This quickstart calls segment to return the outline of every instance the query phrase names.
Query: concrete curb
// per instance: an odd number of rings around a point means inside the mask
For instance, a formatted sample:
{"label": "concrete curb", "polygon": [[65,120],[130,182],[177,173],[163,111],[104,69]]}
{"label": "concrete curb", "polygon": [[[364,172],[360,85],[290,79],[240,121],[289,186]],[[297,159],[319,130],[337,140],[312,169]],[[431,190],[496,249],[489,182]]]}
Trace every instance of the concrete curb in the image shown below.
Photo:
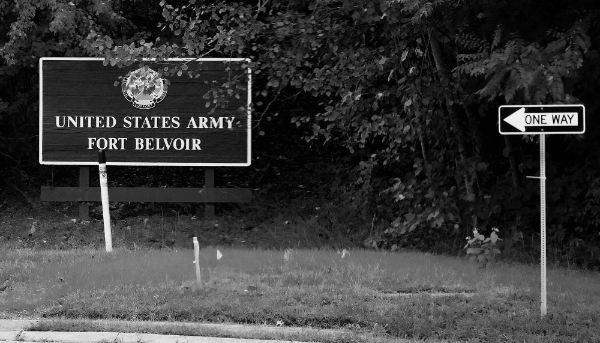
{"label": "concrete curb", "polygon": [[19,320],[0,319],[0,334],[1,332],[12,331],[20,331],[25,330],[30,327],[39,322],[37,321],[39,320],[25,320],[17,319]]}
{"label": "concrete curb", "polygon": [[13,331],[11,332],[0,332],[0,342],[50,342],[73,343],[96,342],[140,343],[243,343],[283,343],[285,341],[272,340],[247,339],[208,337],[169,335],[130,333],[106,332],[59,332]]}
{"label": "concrete curb", "polygon": [[4,332],[0,331],[0,342],[5,341],[12,341],[16,340],[18,336],[21,331],[6,331]]}
{"label": "concrete curb", "polygon": [[[70,332],[48,331],[28,331],[31,327],[40,322],[47,321],[56,321],[43,319],[37,320],[14,320],[0,319],[0,343],[48,343],[52,342],[61,343],[291,343],[295,342],[302,343],[319,343],[312,342],[276,339],[228,338],[204,336],[189,336],[179,335],[113,332]],[[285,331],[289,333],[305,331],[326,332],[332,335],[350,333],[345,330],[327,330],[310,328],[257,326],[233,324],[187,323],[178,324],[200,326],[207,328],[219,328],[223,332],[247,333],[258,329],[264,331]],[[396,339],[392,338],[380,340],[368,335],[361,338],[369,342],[394,343],[448,343],[448,340],[426,340]],[[112,322],[124,322],[109,320],[88,320],[92,322],[103,322],[108,324]],[[173,322],[150,322],[157,326],[169,324]]]}
{"label": "concrete curb", "polygon": [[[250,333],[258,331],[275,333],[280,332],[289,334],[307,332],[318,333],[316,332],[335,334],[347,334],[351,331],[343,329],[322,329],[302,327],[298,327],[258,325],[230,324],[224,323],[210,323],[174,322],[157,321],[155,322],[141,322],[103,319],[95,320],[79,319],[76,321],[81,321],[96,324],[105,324],[109,326],[129,323],[130,324],[152,325],[153,327],[170,326],[174,324],[181,327],[195,327],[209,329],[214,329],[223,332]],[[20,320],[0,319],[0,332],[5,331],[26,331],[36,324],[45,322],[62,321],[58,319]]]}
{"label": "concrete curb", "polygon": [[119,334],[112,332],[48,332],[24,331],[19,334],[18,339],[22,341],[41,342],[69,342],[73,343],[88,342],[115,342]]}
{"label": "concrete curb", "polygon": [[[136,333],[110,332],[67,332],[45,331],[26,331],[39,322],[46,320],[0,320],[0,343],[25,342],[36,342],[89,343],[101,342],[130,343],[209,343],[213,342],[218,343],[272,343],[295,342],[291,341],[256,339],[195,336],[171,335]],[[256,330],[256,327],[240,325],[189,323],[191,325],[195,325],[207,327],[220,327],[229,331],[245,331]],[[287,331],[299,331],[301,328],[275,328]],[[169,323],[157,322],[156,325],[163,325]],[[302,342],[305,343],[318,343],[316,342]],[[270,328],[262,328],[268,330]]]}

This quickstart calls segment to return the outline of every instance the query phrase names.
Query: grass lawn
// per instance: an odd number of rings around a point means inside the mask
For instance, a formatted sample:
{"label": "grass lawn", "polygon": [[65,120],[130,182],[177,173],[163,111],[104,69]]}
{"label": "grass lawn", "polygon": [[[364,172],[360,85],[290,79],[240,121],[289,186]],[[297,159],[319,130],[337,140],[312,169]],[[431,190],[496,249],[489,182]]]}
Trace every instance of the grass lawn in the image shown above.
{"label": "grass lawn", "polygon": [[[345,256],[330,250],[294,250],[287,262],[282,251],[219,247],[224,257],[217,261],[216,248],[206,247],[201,250],[202,287],[196,287],[193,249],[135,250],[120,248],[109,254],[97,249],[53,250],[14,248],[0,250],[0,277],[9,278],[10,287],[0,295],[0,318],[39,317],[65,319],[109,319],[174,322],[173,327],[164,326],[160,332],[186,334],[191,332],[175,322],[227,323],[273,325],[280,321],[287,327],[307,327],[321,329],[344,329],[346,333],[330,336],[285,336],[289,339],[320,340],[330,342],[356,342],[402,338],[481,342],[600,342],[600,275],[596,273],[552,269],[548,270],[548,316],[540,318],[539,266],[495,264],[483,270],[461,258],[409,252],[392,253],[356,250]],[[99,329],[89,324],[79,326],[76,321],[42,328],[68,330]]]}

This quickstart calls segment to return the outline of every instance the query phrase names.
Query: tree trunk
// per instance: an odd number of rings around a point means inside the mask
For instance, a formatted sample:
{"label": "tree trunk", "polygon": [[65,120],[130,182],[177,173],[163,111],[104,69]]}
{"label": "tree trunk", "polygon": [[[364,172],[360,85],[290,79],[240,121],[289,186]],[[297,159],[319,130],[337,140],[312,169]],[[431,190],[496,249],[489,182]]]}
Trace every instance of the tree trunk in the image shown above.
{"label": "tree trunk", "polygon": [[510,137],[508,135],[504,135],[504,139],[508,153],[509,163],[510,161],[510,167],[512,179],[513,189],[520,189],[520,177],[518,167],[516,160],[516,157]]}
{"label": "tree trunk", "polygon": [[466,104],[462,104],[464,109],[469,123],[469,128],[471,133],[471,137],[473,137],[474,141],[474,145],[476,154],[480,156],[485,156],[485,151],[484,140],[481,131],[481,126],[480,121],[478,116],[470,110]]}
{"label": "tree trunk", "polygon": [[447,81],[446,69],[443,60],[439,40],[436,32],[433,28],[430,32],[430,43],[434,60],[437,70],[440,75],[442,79]]}
{"label": "tree trunk", "polygon": [[[461,163],[466,164],[466,147],[463,135],[463,131],[461,128],[459,119],[457,113],[453,110],[451,99],[447,96],[446,101],[446,105],[452,127],[455,132],[458,146]],[[433,28],[430,32],[430,44],[435,64],[442,83],[447,85],[449,80],[443,60],[441,48],[437,34]],[[472,187],[476,178],[476,175],[465,174],[464,177],[467,196],[472,196],[474,193]]]}

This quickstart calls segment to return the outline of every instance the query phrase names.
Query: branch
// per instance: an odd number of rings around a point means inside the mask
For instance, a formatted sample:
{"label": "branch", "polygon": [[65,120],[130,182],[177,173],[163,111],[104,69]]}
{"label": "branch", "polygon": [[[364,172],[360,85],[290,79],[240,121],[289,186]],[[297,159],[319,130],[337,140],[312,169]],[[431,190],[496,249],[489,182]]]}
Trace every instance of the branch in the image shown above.
{"label": "branch", "polygon": [[18,188],[11,182],[9,180],[5,180],[5,183],[19,192],[33,208],[35,210],[37,210],[38,206],[35,202],[22,191]]}
{"label": "branch", "polygon": [[278,98],[283,88],[284,87],[279,87],[279,89],[276,95],[275,94],[275,98],[270,101],[260,115],[260,118],[259,118],[255,127],[255,128],[259,126],[262,119],[270,107]]}

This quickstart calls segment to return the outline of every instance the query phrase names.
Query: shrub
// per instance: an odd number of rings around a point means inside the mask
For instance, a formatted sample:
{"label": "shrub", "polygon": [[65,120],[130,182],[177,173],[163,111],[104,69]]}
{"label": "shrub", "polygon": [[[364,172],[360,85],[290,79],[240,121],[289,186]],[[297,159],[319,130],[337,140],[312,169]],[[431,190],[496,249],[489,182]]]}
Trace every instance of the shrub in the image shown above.
{"label": "shrub", "polygon": [[497,241],[501,240],[497,234],[500,231],[494,227],[489,237],[485,238],[485,236],[479,233],[477,229],[473,229],[473,238],[469,237],[466,238],[468,242],[463,248],[470,257],[471,262],[475,261],[482,267],[487,267],[488,263],[494,260],[495,256],[501,252],[496,246]]}

